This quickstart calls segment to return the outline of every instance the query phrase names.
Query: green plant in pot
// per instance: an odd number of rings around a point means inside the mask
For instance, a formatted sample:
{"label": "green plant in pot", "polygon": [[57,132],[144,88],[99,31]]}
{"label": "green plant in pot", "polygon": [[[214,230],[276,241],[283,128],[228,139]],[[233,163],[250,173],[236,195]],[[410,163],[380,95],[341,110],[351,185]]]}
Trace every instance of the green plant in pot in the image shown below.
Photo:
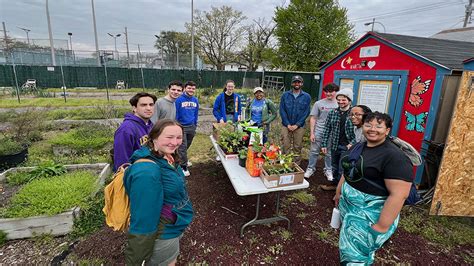
{"label": "green plant in pot", "polygon": [[245,167],[246,163],[247,156],[248,150],[248,148],[244,147],[240,149],[238,155],[239,153],[239,165],[243,167]]}
{"label": "green plant in pot", "polygon": [[228,154],[232,154],[237,153],[240,148],[244,146],[245,138],[249,138],[247,134],[243,132],[238,130],[234,130],[233,126],[230,125],[226,125],[226,126],[219,128],[219,141],[217,142],[225,153]]}
{"label": "green plant in pot", "polygon": [[292,153],[288,154],[279,154],[277,160],[279,163],[272,165],[267,166],[265,169],[267,173],[271,175],[274,174],[286,174],[291,173],[298,172],[298,169],[293,162],[296,155]]}
{"label": "green plant in pot", "polygon": [[28,153],[28,149],[26,144],[23,144],[10,137],[0,138],[0,171],[2,171],[9,168],[14,167],[26,160]]}

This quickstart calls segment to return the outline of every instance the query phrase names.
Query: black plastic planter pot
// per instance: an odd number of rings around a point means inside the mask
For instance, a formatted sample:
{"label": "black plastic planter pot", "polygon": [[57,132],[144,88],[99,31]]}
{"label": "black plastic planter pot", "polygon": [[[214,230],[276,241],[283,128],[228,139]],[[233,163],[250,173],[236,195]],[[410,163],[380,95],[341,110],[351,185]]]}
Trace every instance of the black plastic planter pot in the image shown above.
{"label": "black plastic planter pot", "polygon": [[28,155],[28,147],[25,147],[23,150],[15,154],[5,155],[1,155],[0,158],[0,172],[1,172],[9,168],[15,167],[26,160]]}
{"label": "black plastic planter pot", "polygon": [[246,159],[248,158],[243,158],[243,159],[239,157],[239,166],[244,167],[246,166]]}

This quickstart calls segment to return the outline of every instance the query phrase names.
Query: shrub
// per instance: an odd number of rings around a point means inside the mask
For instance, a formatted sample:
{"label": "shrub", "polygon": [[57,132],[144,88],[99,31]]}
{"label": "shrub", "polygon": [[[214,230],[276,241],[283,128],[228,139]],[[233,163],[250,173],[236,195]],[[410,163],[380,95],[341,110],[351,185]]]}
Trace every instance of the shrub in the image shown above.
{"label": "shrub", "polygon": [[41,139],[41,131],[45,125],[44,120],[44,116],[43,112],[39,111],[34,107],[28,107],[24,112],[16,116],[15,119],[11,119],[11,125],[7,133],[14,139],[19,142],[23,144],[28,144],[32,141],[36,141]]}
{"label": "shrub", "polygon": [[24,149],[22,148],[24,148],[22,144],[10,138],[1,138],[0,141],[0,156],[14,154],[18,153]]}
{"label": "shrub", "polygon": [[13,197],[10,204],[2,214],[7,218],[20,218],[41,215],[54,215],[62,212],[75,206],[81,206],[93,192],[95,188],[96,175],[88,171],[74,171],[76,172],[67,173],[63,175],[49,178],[36,179],[28,183],[19,190]]}

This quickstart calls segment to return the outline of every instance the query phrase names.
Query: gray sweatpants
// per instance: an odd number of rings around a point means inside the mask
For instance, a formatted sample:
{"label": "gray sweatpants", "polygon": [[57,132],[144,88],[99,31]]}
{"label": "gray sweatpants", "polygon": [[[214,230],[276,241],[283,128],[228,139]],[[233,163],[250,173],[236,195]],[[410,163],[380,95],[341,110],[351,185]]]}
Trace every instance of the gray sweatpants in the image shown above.
{"label": "gray sweatpants", "polygon": [[181,162],[181,167],[186,170],[187,168],[188,157],[187,156],[187,151],[191,145],[194,137],[196,133],[196,128],[195,124],[190,126],[183,126],[183,139],[182,143],[178,149],[178,154],[180,158]]}

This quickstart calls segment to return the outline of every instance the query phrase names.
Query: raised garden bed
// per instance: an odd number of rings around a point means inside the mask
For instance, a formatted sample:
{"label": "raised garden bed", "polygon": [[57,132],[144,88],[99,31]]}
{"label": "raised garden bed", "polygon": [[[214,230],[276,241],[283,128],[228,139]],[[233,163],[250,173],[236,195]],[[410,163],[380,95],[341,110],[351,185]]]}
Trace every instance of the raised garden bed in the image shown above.
{"label": "raised garden bed", "polygon": [[[74,219],[79,217],[80,213],[80,207],[76,206],[65,211],[55,215],[44,215],[22,218],[6,218],[0,219],[0,230],[7,234],[7,239],[13,239],[28,238],[40,234],[63,235],[72,231]],[[76,170],[91,170],[96,172],[100,172],[96,181],[94,187],[90,196],[95,195],[103,185],[107,176],[111,174],[111,168],[109,164],[103,163],[99,163],[97,164],[89,164],[67,165],[64,167],[70,172]],[[8,174],[12,174],[18,172],[29,171],[34,169],[34,167],[20,167],[10,169],[0,174],[0,182],[3,182],[6,178]]]}
{"label": "raised garden bed", "polygon": [[84,153],[93,153],[93,151],[105,149],[105,150],[110,149],[113,142],[113,131],[110,127],[98,126],[95,124],[90,124],[78,128],[72,129],[68,132],[64,133],[49,141],[52,145],[54,155],[58,156],[73,155]]}

